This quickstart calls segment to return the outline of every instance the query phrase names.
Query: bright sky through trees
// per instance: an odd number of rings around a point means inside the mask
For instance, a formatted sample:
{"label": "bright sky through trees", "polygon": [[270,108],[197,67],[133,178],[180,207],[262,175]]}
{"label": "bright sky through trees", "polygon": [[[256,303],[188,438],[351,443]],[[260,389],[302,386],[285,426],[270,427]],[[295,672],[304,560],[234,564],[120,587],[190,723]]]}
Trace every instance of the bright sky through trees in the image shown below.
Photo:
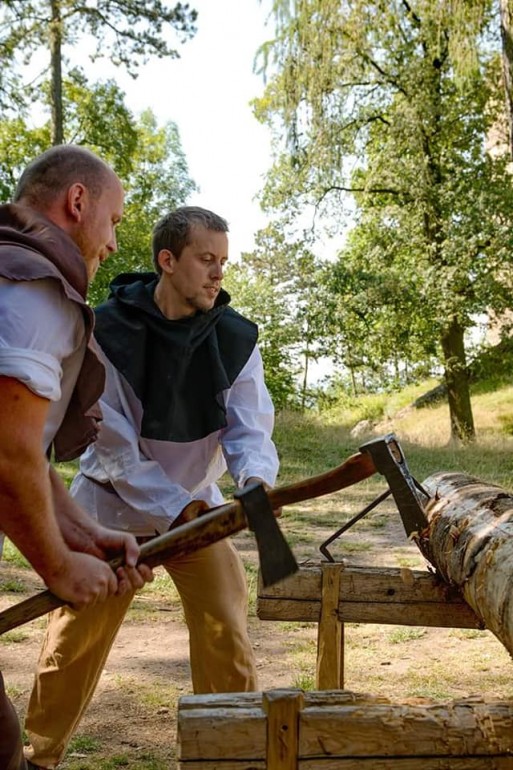
{"label": "bright sky through trees", "polygon": [[127,94],[126,103],[137,113],[150,106],[161,123],[171,120],[177,123],[191,175],[202,190],[190,201],[214,210],[229,220],[230,225],[232,258],[236,258],[241,250],[253,249],[253,233],[267,222],[253,198],[261,186],[261,177],[271,165],[269,131],[255,120],[249,101],[263,92],[263,79],[253,73],[253,61],[257,49],[271,33],[271,28],[266,26],[269,4],[267,0],[190,0],[190,5],[198,10],[198,31],[194,39],[179,48],[181,59],[166,61],[154,59],[141,68],[141,75],[134,81],[119,69],[106,68],[104,61],[92,67],[83,58],[81,63],[88,75],[95,78],[113,77]]}

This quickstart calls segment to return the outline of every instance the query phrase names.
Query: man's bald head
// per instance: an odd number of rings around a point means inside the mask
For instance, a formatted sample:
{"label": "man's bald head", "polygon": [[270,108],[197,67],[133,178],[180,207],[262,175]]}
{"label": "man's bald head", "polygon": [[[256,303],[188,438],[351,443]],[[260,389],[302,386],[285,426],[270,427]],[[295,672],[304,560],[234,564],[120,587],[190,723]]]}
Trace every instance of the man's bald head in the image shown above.
{"label": "man's bald head", "polygon": [[97,199],[106,185],[111,182],[114,173],[108,165],[92,152],[83,147],[72,145],[59,145],[49,149],[39,156],[26,167],[19,180],[13,198],[14,202],[21,202],[34,208],[44,210],[49,206],[65,191],[75,183],[81,183],[88,189],[93,199]]}
{"label": "man's bald head", "polygon": [[75,145],[60,145],[49,149],[30,163],[20,177],[14,196],[15,203],[43,215],[67,233],[79,248],[84,259],[90,281],[95,274],[101,262],[117,249],[116,228],[122,218],[124,194],[122,184],[113,169],[91,151]]}

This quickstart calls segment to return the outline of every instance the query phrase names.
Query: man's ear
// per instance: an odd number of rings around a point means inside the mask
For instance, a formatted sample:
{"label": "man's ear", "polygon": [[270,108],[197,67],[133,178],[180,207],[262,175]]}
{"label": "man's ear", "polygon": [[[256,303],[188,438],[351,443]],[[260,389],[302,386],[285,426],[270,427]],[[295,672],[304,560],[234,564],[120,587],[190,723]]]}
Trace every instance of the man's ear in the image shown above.
{"label": "man's ear", "polygon": [[157,260],[159,265],[163,272],[165,272],[169,274],[173,274],[176,261],[174,254],[168,249],[161,249],[157,256]]}
{"label": "man's ear", "polygon": [[68,188],[66,199],[66,205],[69,216],[77,223],[81,222],[83,217],[87,200],[87,188],[81,183],[76,182]]}

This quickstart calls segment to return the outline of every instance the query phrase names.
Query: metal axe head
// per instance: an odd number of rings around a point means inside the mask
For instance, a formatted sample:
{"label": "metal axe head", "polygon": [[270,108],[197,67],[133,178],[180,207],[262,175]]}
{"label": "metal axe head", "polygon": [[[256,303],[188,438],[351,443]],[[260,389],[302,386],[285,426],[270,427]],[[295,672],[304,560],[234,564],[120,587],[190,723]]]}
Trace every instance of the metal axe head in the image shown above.
{"label": "metal axe head", "polygon": [[233,495],[240,501],[249,527],[254,533],[259,554],[261,578],[265,587],[270,586],[299,570],[294,556],[278,524],[265,489],[261,483],[256,483],[247,486]]}

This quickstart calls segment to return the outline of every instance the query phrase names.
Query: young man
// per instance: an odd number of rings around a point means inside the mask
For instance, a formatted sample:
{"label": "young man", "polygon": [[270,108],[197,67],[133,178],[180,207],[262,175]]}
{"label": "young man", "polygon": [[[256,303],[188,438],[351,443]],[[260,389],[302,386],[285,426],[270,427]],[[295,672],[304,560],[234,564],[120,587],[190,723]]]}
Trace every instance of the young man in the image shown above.
{"label": "young man", "polygon": [[[77,457],[97,433],[94,406],[104,386],[104,370],[90,343],[94,318],[85,301],[88,282],[104,259],[116,249],[115,229],[122,216],[123,192],[119,179],[105,163],[87,150],[69,145],[52,148],[33,161],[22,174],[15,195],[15,204],[0,206],[0,528],[18,547],[51,590],[75,608],[89,607],[107,598],[131,593],[152,576],[148,568],[135,569],[139,549],[133,536],[104,528],[84,513],[49,464],[47,454],[53,448],[57,459]],[[25,769],[19,727],[0,677],[0,767],[4,770]],[[114,574],[105,559],[124,550],[128,566]]]}
{"label": "young man", "polygon": [[[155,227],[152,241],[156,273],[120,275],[112,284],[111,298],[96,310],[96,334],[105,358],[107,381],[102,404],[103,420],[99,440],[86,451],[71,491],[77,501],[102,523],[145,537],[163,532],[224,501],[216,483],[227,467],[238,487],[257,479],[272,487],[278,471],[278,457],[272,440],[273,408],[265,386],[256,326],[229,307],[229,296],[221,287],[228,251],[227,222],[212,212],[196,207],[183,207],[163,218]],[[247,590],[242,563],[233,545],[226,540],[164,565],[180,592],[189,631],[192,679],[195,692],[245,691],[257,688],[254,657],[247,633]],[[65,609],[56,611],[51,620],[28,710],[26,728],[31,744],[29,756],[38,767],[55,768],[94,690],[104,662],[131,600],[127,595],[94,610],[94,627],[89,620],[91,612],[71,613]],[[60,721],[50,720],[44,709],[49,700]],[[71,689],[68,682],[82,677],[81,687]],[[59,659],[59,670],[52,670],[51,661]]]}

